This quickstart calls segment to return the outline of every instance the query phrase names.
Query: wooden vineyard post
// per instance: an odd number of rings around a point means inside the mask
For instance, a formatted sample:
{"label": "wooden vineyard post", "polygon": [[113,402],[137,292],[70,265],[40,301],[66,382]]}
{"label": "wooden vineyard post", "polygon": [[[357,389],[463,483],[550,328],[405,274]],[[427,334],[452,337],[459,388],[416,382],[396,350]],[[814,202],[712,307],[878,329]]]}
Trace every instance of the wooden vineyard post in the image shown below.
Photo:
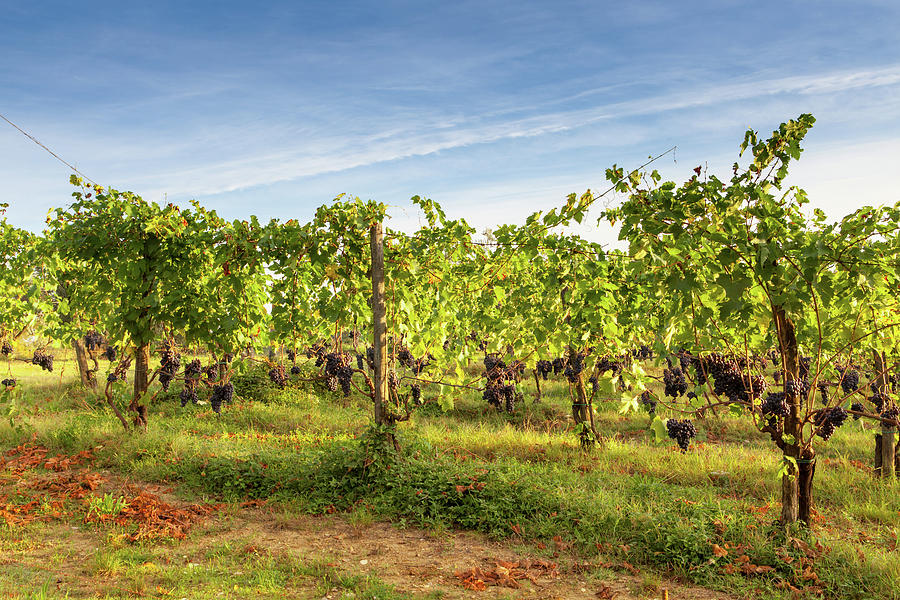
{"label": "wooden vineyard post", "polygon": [[370,227],[372,292],[374,364],[374,413],[376,425],[382,425],[386,421],[384,408],[386,399],[388,398],[386,314],[384,295],[385,291],[383,239],[382,225],[379,221]]}
{"label": "wooden vineyard post", "polygon": [[[890,425],[882,425],[881,436],[876,436],[875,459],[875,473],[883,478],[890,478],[894,476],[896,437],[896,428]],[[884,354],[874,349],[873,352],[875,370],[878,375],[876,381],[876,389],[884,398],[889,388],[889,382],[887,372],[887,365]]]}

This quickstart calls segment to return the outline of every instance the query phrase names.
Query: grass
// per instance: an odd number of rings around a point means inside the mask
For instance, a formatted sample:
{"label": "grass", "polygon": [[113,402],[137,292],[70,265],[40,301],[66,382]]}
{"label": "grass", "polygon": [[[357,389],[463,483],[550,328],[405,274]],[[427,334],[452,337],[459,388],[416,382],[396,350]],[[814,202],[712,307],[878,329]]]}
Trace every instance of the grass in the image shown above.
{"label": "grass", "polygon": [[[560,545],[604,564],[627,562],[650,570],[644,587],[653,588],[662,574],[748,597],[792,597],[788,583],[815,595],[814,572],[828,598],[899,598],[900,560],[895,550],[900,519],[900,483],[875,480],[867,467],[874,449],[873,432],[860,423],[847,423],[821,450],[814,488],[817,515],[813,533],[778,528],[778,455],[770,442],[743,419],[721,414],[698,423],[699,435],[687,454],[652,439],[646,414],[620,415],[615,404],[598,404],[598,428],[608,437],[601,447],[585,454],[572,434],[568,392],[560,383],[545,383],[542,403],[525,402],[514,415],[498,414],[474,394],[456,394],[454,409],[445,413],[428,406],[400,428],[401,455],[382,452],[378,439],[366,436],[369,406],[364,398],[345,399],[313,387],[270,388],[257,372],[237,379],[238,401],[217,417],[205,405],[180,409],[174,396],[161,396],[152,408],[148,432],[128,436],[105,406],[71,385],[74,370],[57,356],[64,375],[36,376],[37,367],[18,363],[10,367],[21,383],[9,421],[0,426],[0,444],[10,447],[33,436],[52,449],[71,453],[93,447],[101,465],[130,477],[178,484],[179,493],[191,498],[225,499],[270,498],[282,504],[286,520],[296,512],[346,511],[352,527],[364,529],[379,519],[430,527],[438,532],[460,527],[552,548]],[[281,556],[260,557],[235,580],[227,570],[243,563],[232,548],[219,548],[206,557],[202,572],[183,565],[166,566],[164,587],[197,586],[216,579],[265,597],[285,590],[285,573],[298,574],[317,585],[351,588],[360,598],[383,583],[358,579]],[[158,576],[142,571],[131,549],[109,547],[94,561],[97,575],[116,571],[136,589],[156,584]],[[728,573],[741,559],[766,569],[757,574]],[[727,556],[713,555],[713,544],[729,549]],[[528,397],[534,386],[529,380],[520,386]]]}

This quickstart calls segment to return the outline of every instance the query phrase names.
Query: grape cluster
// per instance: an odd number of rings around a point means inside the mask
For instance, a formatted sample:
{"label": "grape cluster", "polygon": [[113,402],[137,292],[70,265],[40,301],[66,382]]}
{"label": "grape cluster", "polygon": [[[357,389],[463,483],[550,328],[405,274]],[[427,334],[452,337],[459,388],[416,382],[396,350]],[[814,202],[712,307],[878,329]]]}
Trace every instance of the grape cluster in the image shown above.
{"label": "grape cluster", "polygon": [[110,383],[115,383],[118,381],[118,377],[116,373],[112,372],[107,375],[107,382]]}
{"label": "grape cluster", "polygon": [[854,369],[849,369],[842,372],[841,387],[845,394],[850,394],[859,388],[859,373]]}
{"label": "grape cluster", "polygon": [[166,341],[161,353],[160,382],[164,390],[168,391],[170,382],[175,376],[181,364],[181,356],[176,349],[174,343]]}
{"label": "grape cluster", "polygon": [[835,407],[830,409],[823,409],[815,413],[814,423],[818,428],[816,435],[820,436],[824,440],[828,441],[837,428],[841,426],[846,421],[848,414],[846,410],[841,407]]}
{"label": "grape cluster", "polygon": [[390,389],[396,392],[400,386],[400,379],[394,371],[388,371],[388,385]]}
{"label": "grape cluster", "polygon": [[374,347],[369,346],[366,350],[366,361],[368,364],[370,369],[374,371],[375,367],[375,351]]}
{"label": "grape cluster", "polygon": [[551,364],[553,371],[553,375],[558,375],[565,370],[568,360],[564,357],[560,357],[553,360]]}
{"label": "grape cluster", "polygon": [[665,369],[663,375],[665,390],[665,395],[674,398],[684,395],[687,391],[688,387],[684,373],[680,367]]}
{"label": "grape cluster", "polygon": [[104,352],[103,356],[110,362],[114,362],[117,358],[118,348],[117,346],[107,346]]}
{"label": "grape cluster", "polygon": [[15,379],[9,378],[10,379],[5,379],[0,382],[5,388],[8,388],[15,387],[17,383]]}
{"label": "grape cluster", "polygon": [[647,360],[653,358],[653,354],[652,349],[648,346],[643,344],[637,349],[632,351],[632,357],[641,360]]}
{"label": "grape cluster", "polygon": [[538,360],[536,364],[536,370],[539,376],[543,378],[546,381],[549,375],[553,370],[553,365],[551,361],[545,360]]}
{"label": "grape cluster", "polygon": [[94,330],[89,330],[85,335],[83,341],[85,346],[87,350],[92,352],[98,349],[102,346],[103,342],[103,336]]}
{"label": "grape cluster", "polygon": [[350,365],[350,358],[347,353],[330,353],[325,356],[325,365],[324,374],[327,376],[326,383],[330,391],[336,391],[338,386],[340,387],[344,396],[349,398],[351,391],[351,384],[352,376],[354,371]]}
{"label": "grape cluster", "polygon": [[324,364],[326,351],[326,345],[323,344],[316,343],[306,348],[305,354],[308,359],[315,357],[316,359],[315,366],[320,367]]}
{"label": "grape cluster", "polygon": [[817,388],[821,396],[822,403],[827,404],[829,400],[828,391],[829,386],[829,382],[825,381],[819,381],[817,384]]}
{"label": "grape cluster", "polygon": [[357,367],[359,370],[363,370],[365,367],[365,359],[363,355],[358,353],[357,353],[356,357]]}
{"label": "grape cluster", "polygon": [[207,381],[211,383],[216,381],[219,376],[219,368],[217,364],[213,364],[206,367],[203,371],[207,377]]}
{"label": "grape cluster", "polygon": [[645,390],[640,397],[640,403],[645,409],[650,416],[655,415],[657,405],[657,401],[653,397],[650,392]]}
{"label": "grape cluster", "polygon": [[44,370],[51,372],[53,371],[53,363],[54,357],[46,353],[40,349],[34,351],[31,363],[40,366]]}
{"label": "grape cluster", "polygon": [[806,379],[800,378],[802,379],[786,379],[783,387],[785,394],[800,398],[806,397],[811,388],[809,381]]}
{"label": "grape cluster", "polygon": [[714,381],[714,393],[719,396],[723,395],[733,402],[749,402],[760,397],[768,385],[763,376],[746,374],[742,371],[747,368],[747,361],[744,357],[731,358],[718,354],[713,354],[707,357],[697,359],[695,363],[698,383],[702,384],[707,381],[706,375],[712,376]]}
{"label": "grape cluster", "polygon": [[290,370],[291,375],[295,376],[300,374],[301,370],[299,366],[297,365],[293,365]]}
{"label": "grape cluster", "polygon": [[216,414],[220,414],[222,404],[231,402],[233,396],[234,388],[232,383],[228,382],[221,385],[213,386],[213,390],[210,399],[210,403],[211,407]]}
{"label": "grape cluster", "polygon": [[292,363],[297,361],[296,360],[296,351],[292,349],[289,349],[285,351],[288,358]]}
{"label": "grape cluster", "polygon": [[408,349],[404,348],[399,351],[397,355],[398,361],[401,365],[407,367],[416,375],[420,374],[430,365],[434,358],[431,354],[416,359]]}
{"label": "grape cluster", "polygon": [[8,356],[12,353],[13,349],[12,345],[8,340],[4,340],[0,346],[0,353],[4,356]]}
{"label": "grape cluster", "polygon": [[785,400],[785,392],[775,392],[773,393],[769,393],[761,405],[761,411],[763,415],[778,417],[783,417],[787,416],[789,412],[789,408]]}
{"label": "grape cluster", "polygon": [[[850,407],[852,411],[859,412],[864,412],[864,407],[862,403],[857,401],[852,403]],[[861,418],[859,414],[854,414],[853,417],[854,420],[858,420]]]}
{"label": "grape cluster", "polygon": [[875,391],[869,399],[874,406],[876,410],[876,412],[880,413],[883,411],[888,399],[887,395],[879,391]]}
{"label": "grape cluster", "polygon": [[689,447],[690,441],[696,434],[696,429],[691,420],[687,419],[682,420],[674,419],[668,419],[666,425],[668,437],[676,441],[682,451],[686,451]]}
{"label": "grape cluster", "polygon": [[189,403],[197,404],[199,400],[196,388],[202,374],[204,370],[200,359],[194,359],[185,367],[184,372],[185,377],[184,386],[179,396],[182,409]]}
{"label": "grape cluster", "polygon": [[415,405],[421,405],[421,388],[418,384],[414,384],[410,386],[410,395]]}
{"label": "grape cluster", "polygon": [[269,370],[268,375],[269,379],[277,386],[282,389],[284,388],[286,384],[288,379],[285,373],[285,369],[283,365],[279,364]]}
{"label": "grape cluster", "polygon": [[483,399],[498,409],[504,409],[509,413],[514,412],[515,406],[515,384],[505,383],[499,380],[489,380],[487,385],[483,393]]}
{"label": "grape cluster", "polygon": [[620,361],[615,361],[604,355],[597,363],[597,369],[600,374],[611,372],[613,376],[618,375],[624,369],[624,364]]}
{"label": "grape cluster", "polygon": [[891,403],[890,406],[887,406],[881,411],[879,416],[883,419],[888,420],[896,421],[900,415],[900,410],[895,404]]}
{"label": "grape cluster", "polygon": [[584,369],[584,360],[587,355],[581,351],[570,356],[567,364],[564,370],[564,373],[569,383],[576,384],[579,378]]}

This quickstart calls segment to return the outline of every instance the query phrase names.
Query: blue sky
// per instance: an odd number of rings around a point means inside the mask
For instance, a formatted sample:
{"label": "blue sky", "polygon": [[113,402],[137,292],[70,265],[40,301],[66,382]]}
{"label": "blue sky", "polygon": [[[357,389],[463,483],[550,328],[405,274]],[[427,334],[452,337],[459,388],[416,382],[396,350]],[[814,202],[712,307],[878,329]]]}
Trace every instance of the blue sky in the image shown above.
{"label": "blue sky", "polygon": [[[683,179],[700,163],[727,175],[746,126],[768,132],[784,120],[809,111],[818,118],[792,180],[810,192],[813,203],[836,217],[860,205],[900,201],[893,179],[900,149],[900,1],[705,2],[267,2],[262,7],[243,2],[62,3],[0,1],[0,111],[103,185],[132,190],[150,200],[184,202],[192,198],[228,217],[309,218],[315,207],[344,192],[392,204],[393,227],[413,228],[418,219],[408,200],[414,193],[431,197],[480,228],[520,220],[533,210],[551,208],[571,192],[605,188],[604,170],[614,162],[631,168],[676,144],[679,150],[655,165],[668,177]],[[69,202],[68,170],[5,123],[0,122],[0,201],[10,203],[10,221],[39,230],[48,209]],[[586,228],[585,233],[606,238],[610,234]]]}

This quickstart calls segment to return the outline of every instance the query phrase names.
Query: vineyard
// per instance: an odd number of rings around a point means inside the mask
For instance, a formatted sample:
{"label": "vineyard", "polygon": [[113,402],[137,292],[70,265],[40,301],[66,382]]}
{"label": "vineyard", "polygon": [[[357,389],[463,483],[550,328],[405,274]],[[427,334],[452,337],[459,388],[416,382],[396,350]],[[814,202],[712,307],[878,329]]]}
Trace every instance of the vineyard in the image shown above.
{"label": "vineyard", "polygon": [[[550,597],[549,580],[579,581],[569,597],[671,597],[900,598],[898,443],[900,371],[900,206],[864,206],[835,222],[810,205],[804,190],[783,184],[815,119],[805,113],[763,138],[750,129],[731,172],[724,179],[697,166],[682,183],[663,181],[657,171],[607,169],[608,192],[571,195],[560,206],[496,228],[488,241],[427,198],[412,198],[426,223],[413,233],[391,230],[387,205],[343,196],[317,209],[311,221],[227,220],[198,204],[164,206],[72,176],[72,203],[51,213],[40,236],[0,220],[0,445],[0,555],[28,557],[23,542],[52,526],[51,512],[79,514],[92,527],[123,534],[107,555],[129,551],[138,565],[163,559],[167,548],[155,537],[202,540],[197,523],[224,509],[240,520],[265,506],[286,521],[322,514],[365,528],[387,520],[442,536],[468,529],[489,537],[510,555],[486,565],[458,564],[447,575],[450,592],[421,590],[380,564],[376,583],[351,583],[333,564],[318,570],[265,553],[276,586],[250,582],[234,574],[244,559],[223,554],[204,579],[180,572],[141,574],[142,593],[135,593],[136,569],[97,567],[87,574],[107,581],[105,596],[213,597],[220,584],[242,598],[326,593],[290,587],[295,578],[325,581],[335,597],[502,597]],[[14,487],[15,478],[38,477],[71,456],[105,475],[173,486],[194,503],[182,509],[155,499],[70,481],[52,511],[49,492],[30,494]],[[624,250],[612,250],[570,232],[587,219],[616,225]],[[0,576],[0,595],[40,588],[48,574],[35,566]],[[59,597],[90,596],[75,580],[58,580]],[[147,505],[155,520],[141,522],[135,507]],[[622,202],[600,201],[613,191]]]}

